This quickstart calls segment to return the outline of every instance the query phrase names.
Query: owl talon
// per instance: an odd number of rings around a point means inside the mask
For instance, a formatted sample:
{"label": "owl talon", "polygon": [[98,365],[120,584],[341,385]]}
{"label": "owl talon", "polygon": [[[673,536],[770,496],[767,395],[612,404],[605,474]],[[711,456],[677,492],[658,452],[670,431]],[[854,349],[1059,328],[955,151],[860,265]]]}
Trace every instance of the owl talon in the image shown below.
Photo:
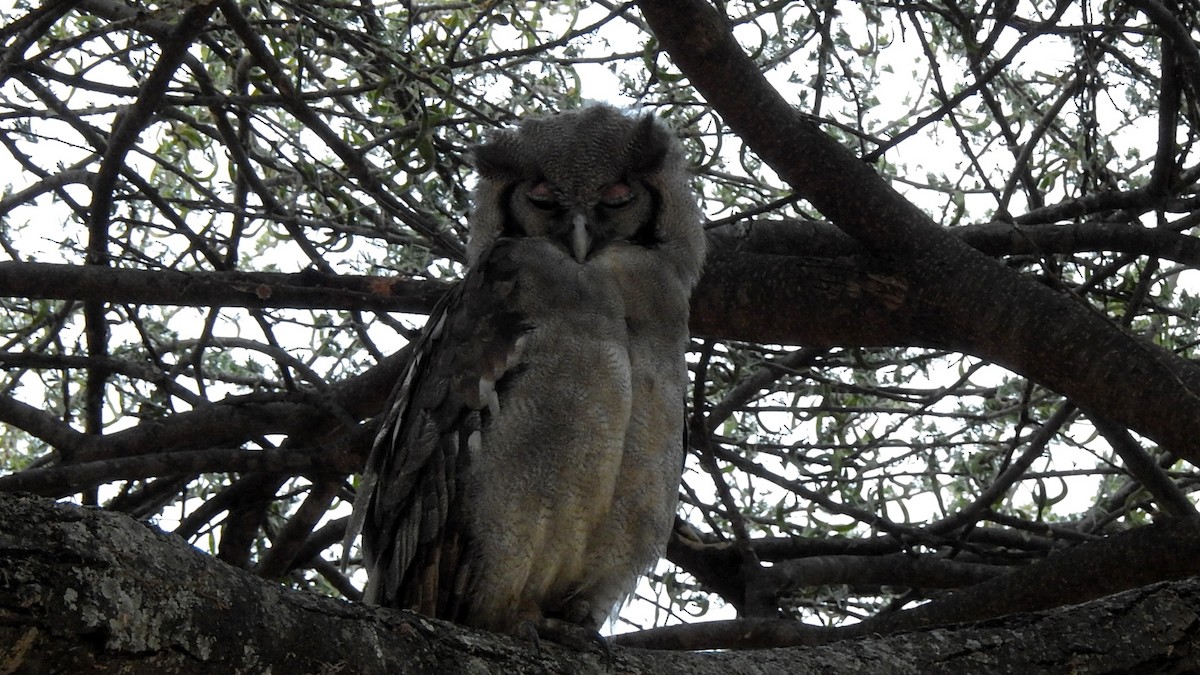
{"label": "owl talon", "polygon": [[539,627],[535,621],[521,621],[520,628],[520,632],[524,633],[524,637],[531,643],[533,650],[536,655],[541,656],[541,645],[539,633]]}
{"label": "owl talon", "polygon": [[531,640],[535,646],[535,650],[540,650],[539,638],[544,638],[575,651],[590,651],[598,647],[603,652],[608,669],[611,670],[613,663],[613,653],[608,640],[596,630],[592,630],[579,625],[558,619],[547,618],[537,622],[525,622],[526,630],[531,631]]}

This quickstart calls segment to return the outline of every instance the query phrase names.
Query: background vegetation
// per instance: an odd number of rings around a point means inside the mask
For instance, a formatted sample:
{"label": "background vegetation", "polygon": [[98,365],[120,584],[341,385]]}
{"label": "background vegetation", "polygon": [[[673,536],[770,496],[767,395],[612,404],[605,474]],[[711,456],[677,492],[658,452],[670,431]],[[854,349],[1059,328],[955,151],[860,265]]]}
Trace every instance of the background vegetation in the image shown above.
{"label": "background vegetation", "polygon": [[[1195,518],[1198,407],[1197,132],[1200,63],[1194,2],[721,2],[665,29],[662,16],[698,3],[536,2],[234,1],[24,0],[0,12],[0,342],[0,488],[76,500],[145,519],[230,563],[302,588],[356,599],[363,577],[337,569],[342,531],[373,423],[426,311],[462,270],[472,144],[498,126],[599,98],[651,111],[676,127],[691,155],[711,237],[709,272],[693,300],[691,448],[671,551],[621,615],[616,631],[743,616],[837,626],[887,616],[1167,516]],[[704,61],[705,35],[732,36],[766,80],[729,76],[735,58]],[[794,142],[793,129],[818,130],[855,156],[859,170],[820,171],[827,146]],[[720,98],[769,81],[795,113]],[[875,174],[942,228],[906,230],[918,216],[884,199]],[[1196,572],[1151,561],[1115,559],[1163,580]],[[1081,591],[1083,597],[1120,590],[1100,584]]]}

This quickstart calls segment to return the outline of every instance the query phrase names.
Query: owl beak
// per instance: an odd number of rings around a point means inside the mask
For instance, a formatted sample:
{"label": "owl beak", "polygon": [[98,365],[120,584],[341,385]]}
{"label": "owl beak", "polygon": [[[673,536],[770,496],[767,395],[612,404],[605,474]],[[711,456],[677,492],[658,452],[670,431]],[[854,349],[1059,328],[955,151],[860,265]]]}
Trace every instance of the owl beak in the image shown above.
{"label": "owl beak", "polygon": [[572,222],[571,243],[571,251],[577,262],[581,263],[585,262],[592,245],[592,238],[587,226],[587,218],[583,213],[578,213],[573,216]]}

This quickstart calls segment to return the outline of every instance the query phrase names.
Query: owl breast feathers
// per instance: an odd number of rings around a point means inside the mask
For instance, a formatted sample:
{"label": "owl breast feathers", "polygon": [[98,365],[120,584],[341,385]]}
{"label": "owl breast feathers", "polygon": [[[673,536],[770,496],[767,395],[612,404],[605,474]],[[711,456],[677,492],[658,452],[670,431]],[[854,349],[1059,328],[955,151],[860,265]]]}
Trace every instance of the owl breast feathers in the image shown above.
{"label": "owl breast feathers", "polygon": [[524,121],[474,149],[478,180],[470,222],[469,272],[434,310],[384,415],[355,504],[355,524],[361,526],[368,601],[506,633],[548,620],[566,621],[596,631],[662,554],[673,521],[683,460],[689,296],[705,257],[702,223],[679,144],[670,131],[651,117],[631,117],[604,105]]}

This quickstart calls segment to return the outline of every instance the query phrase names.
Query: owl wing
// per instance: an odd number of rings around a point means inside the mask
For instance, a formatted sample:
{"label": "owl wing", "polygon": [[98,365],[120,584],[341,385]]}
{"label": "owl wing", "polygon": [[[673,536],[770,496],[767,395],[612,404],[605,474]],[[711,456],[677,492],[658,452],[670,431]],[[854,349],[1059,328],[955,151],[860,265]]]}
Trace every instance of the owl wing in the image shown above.
{"label": "owl wing", "polygon": [[503,239],[435,306],[388,404],[362,478],[348,537],[362,527],[364,561],[370,579],[364,600],[380,605],[414,609],[430,616],[456,620],[471,578],[468,530],[459,514],[463,473],[473,452],[478,452],[481,426],[497,410],[496,385],[518,362],[528,327],[523,316],[510,308],[517,270],[506,254],[512,242]]}

